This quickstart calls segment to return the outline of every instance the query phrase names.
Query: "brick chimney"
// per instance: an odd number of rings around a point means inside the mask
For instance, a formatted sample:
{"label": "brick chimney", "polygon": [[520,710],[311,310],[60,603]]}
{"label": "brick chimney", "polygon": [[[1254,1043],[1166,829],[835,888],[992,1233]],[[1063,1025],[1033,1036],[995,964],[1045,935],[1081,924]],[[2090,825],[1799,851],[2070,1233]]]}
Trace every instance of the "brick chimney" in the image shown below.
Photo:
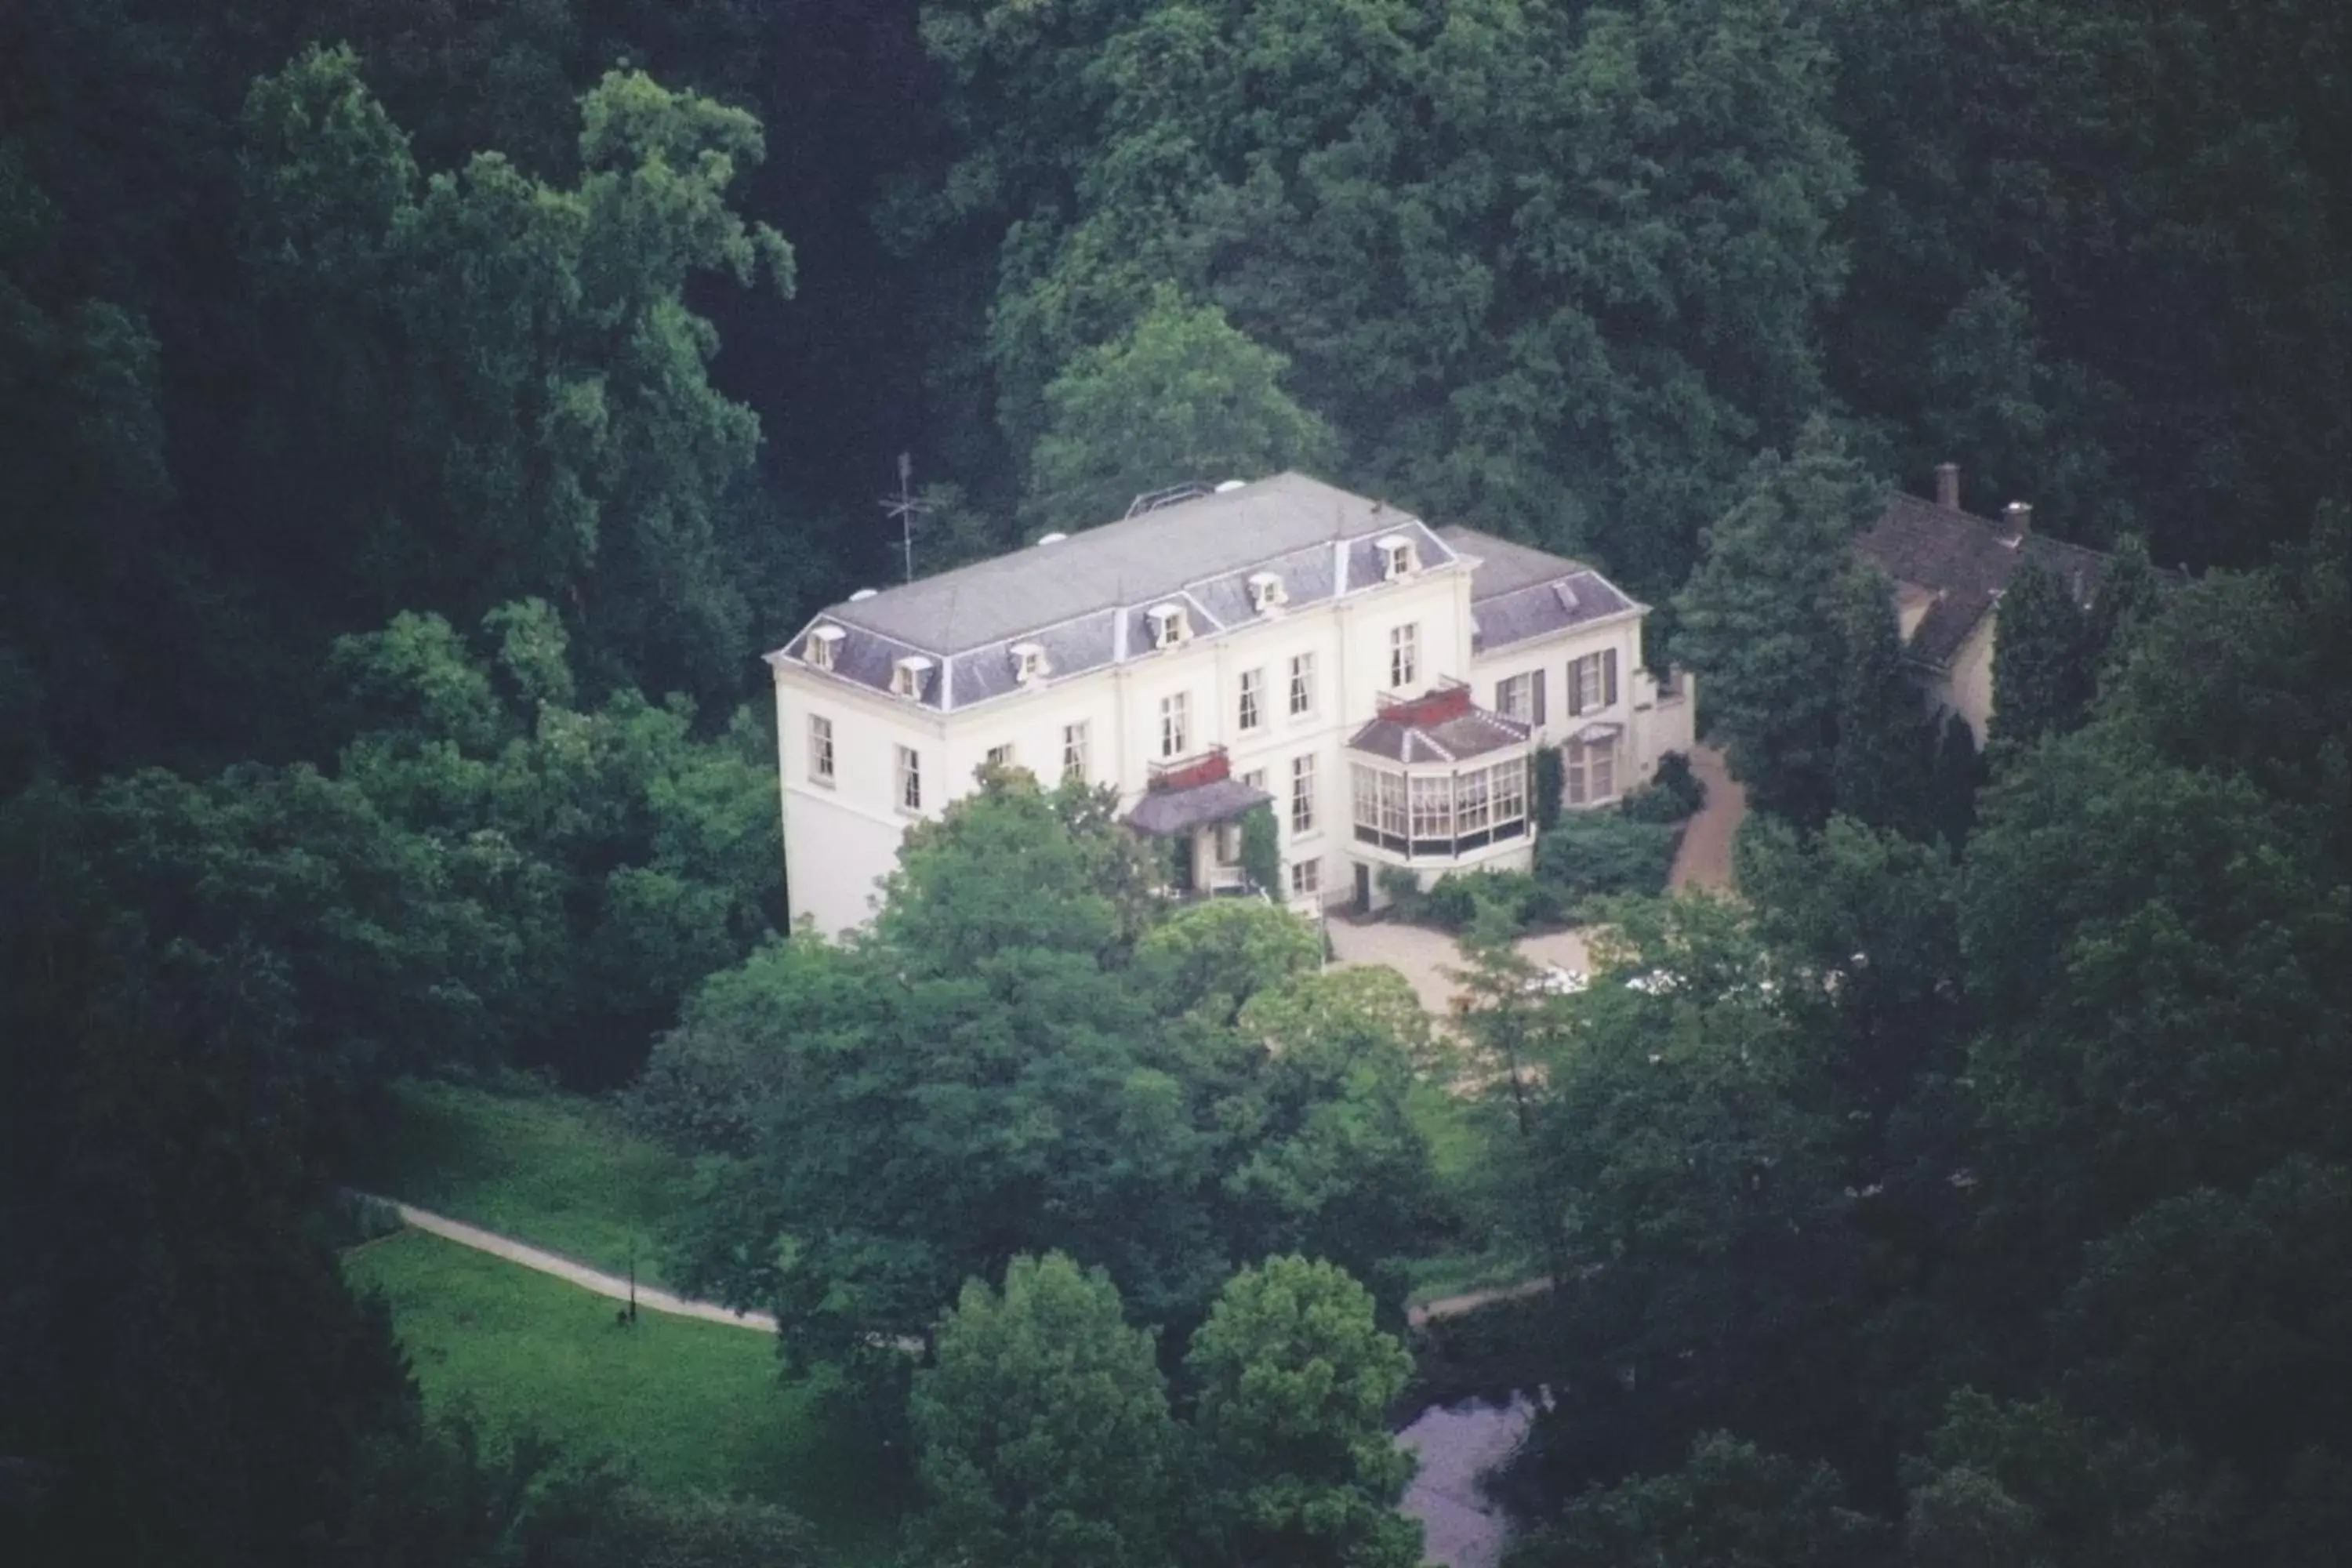
{"label": "brick chimney", "polygon": [[1938,464],[1936,468],[1936,497],[1937,505],[1948,510],[1960,510],[1960,480],[1959,468],[1957,463],[1947,461]]}
{"label": "brick chimney", "polygon": [[2031,531],[2032,507],[2028,503],[2013,500],[2005,507],[2003,515],[2006,522],[2021,537]]}

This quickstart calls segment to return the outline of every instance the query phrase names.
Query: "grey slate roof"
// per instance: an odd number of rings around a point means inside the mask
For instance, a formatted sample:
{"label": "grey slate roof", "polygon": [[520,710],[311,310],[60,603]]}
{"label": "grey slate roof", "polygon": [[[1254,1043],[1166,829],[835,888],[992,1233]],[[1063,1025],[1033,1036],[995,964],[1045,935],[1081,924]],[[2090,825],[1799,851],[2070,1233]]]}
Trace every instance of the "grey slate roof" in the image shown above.
{"label": "grey slate roof", "polygon": [[1233,821],[1255,806],[1272,803],[1273,796],[1263,789],[1229,777],[1183,789],[1148,792],[1124,820],[1138,831],[1162,836],[1188,830],[1209,824]]}
{"label": "grey slate roof", "polygon": [[1899,584],[1911,584],[1935,595],[1906,646],[1911,658],[1935,668],[1945,668],[1995,603],[2024,559],[2032,558],[2067,584],[2079,604],[2090,603],[2109,557],[2100,552],[2029,531],[2021,535],[2012,527],[1913,496],[1900,493],[1856,543],[1856,549]]}
{"label": "grey slate roof", "polygon": [[887,692],[894,661],[919,653],[938,664],[921,706],[959,710],[1020,689],[1011,647],[1033,641],[1045,649],[1048,680],[1148,655],[1151,646],[1147,613],[1160,603],[1183,604],[1195,639],[1257,620],[1246,583],[1252,573],[1269,570],[1281,575],[1288,606],[1298,608],[1378,586],[1383,580],[1376,540],[1394,533],[1414,541],[1423,571],[1452,566],[1456,554],[1432,528],[1408,514],[1296,473],[1286,473],[1223,492],[1207,495],[829,608],[770,660],[805,659],[809,629],[829,624],[845,631],[832,672],[858,684]]}
{"label": "grey slate roof", "polygon": [[1349,749],[1412,764],[1461,761],[1526,742],[1530,728],[1485,710],[1474,708],[1460,715],[1431,724],[1415,724],[1390,716],[1376,717],[1355,732],[1348,742]]}
{"label": "grey slate roof", "polygon": [[1461,555],[1475,561],[1472,595],[1479,652],[1486,652],[1642,606],[1584,563],[1456,525],[1437,531]]}

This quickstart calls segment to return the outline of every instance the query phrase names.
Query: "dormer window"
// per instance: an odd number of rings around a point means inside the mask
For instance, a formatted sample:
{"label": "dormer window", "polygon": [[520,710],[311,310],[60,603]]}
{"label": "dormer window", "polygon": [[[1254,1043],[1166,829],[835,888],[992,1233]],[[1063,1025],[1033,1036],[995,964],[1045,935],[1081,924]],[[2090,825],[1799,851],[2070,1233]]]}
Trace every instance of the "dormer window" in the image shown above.
{"label": "dormer window", "polygon": [[1396,581],[1410,575],[1418,569],[1417,551],[1413,542],[1409,537],[1399,535],[1382,536],[1374,542],[1381,556],[1383,580]]}
{"label": "dormer window", "polygon": [[895,660],[893,668],[891,688],[893,695],[919,701],[925,696],[932,661],[921,656],[907,656]]}
{"label": "dormer window", "polygon": [[1260,572],[1252,574],[1247,580],[1252,605],[1255,613],[1265,614],[1286,604],[1286,593],[1280,574],[1271,572]]}
{"label": "dormer window", "polygon": [[1168,649],[1181,647],[1191,639],[1188,615],[1183,605],[1172,604],[1163,604],[1150,607],[1147,614],[1153,647],[1158,649]]}
{"label": "dormer window", "polygon": [[844,628],[833,626],[824,626],[816,628],[808,634],[803,649],[803,659],[814,668],[829,671],[835,669],[838,648],[846,637]]}
{"label": "dormer window", "polygon": [[1049,672],[1045,651],[1041,645],[1032,642],[1013,644],[1009,651],[1016,678],[1024,685],[1042,680]]}

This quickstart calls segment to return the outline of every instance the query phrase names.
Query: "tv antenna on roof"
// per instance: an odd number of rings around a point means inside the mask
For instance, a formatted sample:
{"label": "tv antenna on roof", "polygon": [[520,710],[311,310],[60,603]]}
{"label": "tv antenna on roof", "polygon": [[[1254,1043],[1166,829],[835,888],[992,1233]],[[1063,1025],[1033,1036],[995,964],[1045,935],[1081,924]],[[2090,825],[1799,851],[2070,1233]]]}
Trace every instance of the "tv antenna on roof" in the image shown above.
{"label": "tv antenna on roof", "polygon": [[918,499],[911,491],[911,455],[902,451],[898,458],[898,491],[895,497],[886,497],[878,503],[888,516],[899,521],[902,531],[901,544],[904,560],[905,580],[909,583],[913,581],[911,542],[912,524],[916,515],[931,512],[934,509],[932,503]]}

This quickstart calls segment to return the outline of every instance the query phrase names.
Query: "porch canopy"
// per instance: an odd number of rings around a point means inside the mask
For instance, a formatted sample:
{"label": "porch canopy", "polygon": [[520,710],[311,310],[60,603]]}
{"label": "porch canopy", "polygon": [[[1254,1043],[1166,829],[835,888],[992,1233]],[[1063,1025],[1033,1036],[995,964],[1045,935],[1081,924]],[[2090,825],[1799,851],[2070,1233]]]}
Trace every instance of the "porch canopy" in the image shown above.
{"label": "porch canopy", "polygon": [[1272,804],[1274,798],[1266,790],[1232,778],[1224,749],[1220,747],[1198,756],[1152,766],[1144,797],[1126,815],[1126,824],[1137,831],[1157,837],[1169,837],[1236,820],[1255,806]]}

